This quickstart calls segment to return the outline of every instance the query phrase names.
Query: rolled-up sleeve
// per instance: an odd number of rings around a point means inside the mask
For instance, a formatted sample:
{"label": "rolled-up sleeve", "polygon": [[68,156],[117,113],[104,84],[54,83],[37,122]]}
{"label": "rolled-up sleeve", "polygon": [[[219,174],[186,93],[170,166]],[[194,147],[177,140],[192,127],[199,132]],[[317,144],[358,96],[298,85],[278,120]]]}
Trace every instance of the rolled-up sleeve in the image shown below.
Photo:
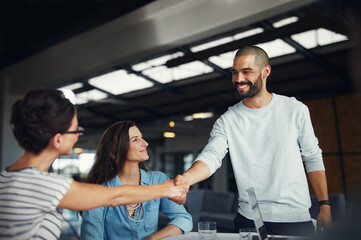
{"label": "rolled-up sleeve", "polygon": [[302,159],[305,164],[306,172],[321,171],[325,170],[322,157],[322,152],[318,144],[318,140],[314,133],[308,108],[306,105],[302,104],[302,110],[299,117],[298,126],[299,135],[298,133],[298,141],[300,149]]}
{"label": "rolled-up sleeve", "polygon": [[[160,208],[159,210],[165,214],[170,220],[170,222],[166,225],[174,225],[181,229],[184,233],[188,233],[192,230],[193,226],[192,216],[188,213],[183,205],[180,205],[172,201],[167,198],[161,198],[160,204]],[[169,179],[165,174],[162,174],[161,177],[162,178],[161,182],[163,182]]]}
{"label": "rolled-up sleeve", "polygon": [[224,158],[228,151],[228,143],[224,124],[222,116],[216,121],[210,134],[209,140],[207,144],[201,153],[196,159],[196,162],[200,160],[205,163],[206,163],[210,170],[210,176],[219,168],[220,168],[222,163],[222,159]]}
{"label": "rolled-up sleeve", "polygon": [[82,212],[82,216],[83,220],[81,227],[81,239],[86,240],[95,240],[104,239],[104,215],[105,207],[101,207],[91,210]]}
{"label": "rolled-up sleeve", "polygon": [[170,225],[174,225],[181,229],[184,233],[187,233],[191,231],[193,227],[193,223],[191,215],[186,211],[183,205],[179,205],[172,201],[166,198],[162,198],[161,200],[161,204],[160,209],[170,220],[171,221],[167,224]]}

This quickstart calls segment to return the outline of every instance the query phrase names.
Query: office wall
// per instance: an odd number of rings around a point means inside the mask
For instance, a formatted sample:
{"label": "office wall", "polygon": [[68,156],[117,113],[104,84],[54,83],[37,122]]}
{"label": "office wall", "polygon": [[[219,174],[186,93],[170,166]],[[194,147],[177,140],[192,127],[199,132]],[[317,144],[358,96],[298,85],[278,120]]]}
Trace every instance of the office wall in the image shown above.
{"label": "office wall", "polygon": [[[327,177],[329,193],[345,193],[348,199],[352,198],[360,189],[361,179],[361,94],[350,94],[338,96],[333,98],[327,98],[303,102],[309,107],[315,133],[319,140],[319,145],[323,151],[324,161]],[[315,194],[311,187],[311,194]]]}
{"label": "office wall", "polygon": [[9,124],[10,114],[11,105],[18,99],[19,95],[11,94],[8,89],[9,87],[9,78],[5,77],[0,79],[1,83],[0,93],[1,97],[1,113],[0,111],[1,117],[1,137],[0,146],[1,150],[0,169],[2,170],[14,162],[17,158],[21,156],[22,152],[23,152],[18,145],[14,137]]}

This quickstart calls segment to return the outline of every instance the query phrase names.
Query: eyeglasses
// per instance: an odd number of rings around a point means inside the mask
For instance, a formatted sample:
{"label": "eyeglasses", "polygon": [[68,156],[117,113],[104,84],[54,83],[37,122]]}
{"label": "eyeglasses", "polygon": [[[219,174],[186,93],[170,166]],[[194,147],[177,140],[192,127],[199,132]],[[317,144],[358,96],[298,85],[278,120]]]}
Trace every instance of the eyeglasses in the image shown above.
{"label": "eyeglasses", "polygon": [[79,134],[80,136],[84,134],[84,128],[79,126],[76,131],[68,131],[61,133],[64,134]]}

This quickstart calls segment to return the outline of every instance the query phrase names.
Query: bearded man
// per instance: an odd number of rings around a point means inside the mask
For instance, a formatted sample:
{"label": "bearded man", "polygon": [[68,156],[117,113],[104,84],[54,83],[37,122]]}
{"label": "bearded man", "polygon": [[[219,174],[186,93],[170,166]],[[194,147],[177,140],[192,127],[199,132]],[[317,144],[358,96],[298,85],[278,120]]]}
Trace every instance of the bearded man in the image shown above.
{"label": "bearded man", "polygon": [[[304,165],[312,186],[318,198],[320,206],[320,212],[317,219],[317,228],[326,227],[331,224],[330,201],[329,203],[326,177],[321,150],[318,145],[318,141],[314,133],[308,108],[293,97],[288,97],[268,92],[266,85],[267,79],[271,72],[268,55],[263,49],[255,46],[247,46],[237,51],[234,60],[232,70],[232,80],[240,97],[241,101],[228,109],[215,123],[211,132],[209,141],[189,170],[175,178],[175,184],[185,184],[185,191],[189,190],[189,186],[199,182],[211,176],[220,166],[225,155],[229,152],[233,168],[239,195],[239,201],[238,212],[234,220],[236,233],[241,228],[254,227],[252,211],[246,191],[250,187],[254,188],[268,234],[283,235],[314,235],[314,229],[309,212],[311,204],[306,174],[304,170]],[[185,203],[185,197],[177,199],[177,203]]]}

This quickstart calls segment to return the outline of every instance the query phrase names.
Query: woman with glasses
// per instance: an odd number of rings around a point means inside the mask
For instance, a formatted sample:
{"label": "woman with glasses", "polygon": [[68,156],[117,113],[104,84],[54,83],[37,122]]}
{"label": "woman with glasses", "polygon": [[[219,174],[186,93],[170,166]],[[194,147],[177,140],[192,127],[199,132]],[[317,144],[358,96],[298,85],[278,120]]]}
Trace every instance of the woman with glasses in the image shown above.
{"label": "woman with glasses", "polygon": [[[81,235],[82,239],[91,240],[98,240],[105,239],[109,240],[122,239],[145,239],[149,240],[160,239],[170,236],[189,232],[192,228],[192,219],[183,206],[177,204],[166,198],[162,198],[142,203],[128,204],[124,206],[114,207],[102,207],[88,211],[82,213],[83,221],[81,229]],[[130,121],[122,121],[115,123],[108,128],[103,135],[99,143],[96,154],[96,160],[88,176],[87,182],[101,184],[111,187],[128,185],[135,186],[139,185],[143,186],[163,183],[169,179],[164,173],[157,171],[148,171],[144,162],[149,159],[147,148],[148,144],[134,122]],[[161,211],[171,220],[166,227],[158,231],[158,223],[159,211]]]}
{"label": "woman with glasses", "polygon": [[62,215],[58,208],[65,208],[73,210],[87,210],[103,206],[129,205],[164,197],[180,196],[182,188],[175,187],[171,181],[167,181],[161,184],[145,186],[123,186],[111,188],[94,184],[80,183],[70,178],[53,173],[47,172],[55,159],[60,155],[70,155],[79,135],[83,134],[83,129],[79,127],[75,106],[69,100],[65,98],[62,92],[54,89],[42,89],[29,91],[23,99],[16,101],[13,105],[11,111],[11,127],[20,147],[24,149],[24,154],[5,170],[0,173],[0,239],[58,239],[61,233]]}

